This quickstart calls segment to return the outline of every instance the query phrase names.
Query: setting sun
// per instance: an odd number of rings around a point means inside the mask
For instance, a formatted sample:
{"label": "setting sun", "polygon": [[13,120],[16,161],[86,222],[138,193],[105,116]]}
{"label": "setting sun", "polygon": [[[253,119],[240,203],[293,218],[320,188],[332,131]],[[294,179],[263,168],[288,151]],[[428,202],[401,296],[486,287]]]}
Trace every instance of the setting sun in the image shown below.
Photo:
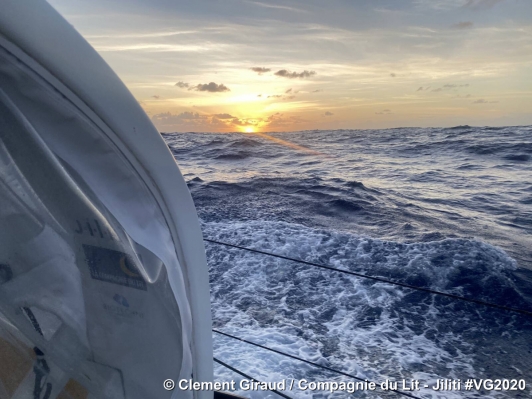
{"label": "setting sun", "polygon": [[255,131],[253,127],[246,127],[244,131],[247,133],[254,133]]}

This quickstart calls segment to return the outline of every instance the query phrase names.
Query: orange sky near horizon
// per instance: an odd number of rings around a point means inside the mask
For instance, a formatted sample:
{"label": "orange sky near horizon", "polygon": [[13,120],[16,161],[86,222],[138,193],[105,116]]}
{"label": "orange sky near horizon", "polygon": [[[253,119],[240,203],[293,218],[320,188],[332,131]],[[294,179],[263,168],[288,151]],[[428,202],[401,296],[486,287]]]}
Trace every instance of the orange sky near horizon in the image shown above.
{"label": "orange sky near horizon", "polygon": [[366,129],[410,126],[431,127],[465,125],[532,125],[532,4],[513,0],[410,0],[402,2],[383,0],[378,2],[333,0],[329,2],[284,0],[264,2],[247,0],[214,1],[118,0],[114,2],[73,0],[50,0],[51,4],[73,24],[120,76],[161,132],[260,132],[326,129]]}

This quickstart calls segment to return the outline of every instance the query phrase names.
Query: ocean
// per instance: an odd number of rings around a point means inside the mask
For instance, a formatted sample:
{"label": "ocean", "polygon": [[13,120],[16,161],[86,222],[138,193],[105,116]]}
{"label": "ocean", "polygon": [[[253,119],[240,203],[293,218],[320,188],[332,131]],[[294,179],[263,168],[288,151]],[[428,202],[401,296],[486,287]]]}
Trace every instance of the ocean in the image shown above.
{"label": "ocean", "polygon": [[[460,126],[452,128],[403,128],[380,130],[345,130],[255,134],[173,133],[164,135],[191,190],[202,225],[204,237],[412,285],[532,312],[532,127],[480,127]],[[420,390],[408,393],[420,398],[507,398],[530,397],[532,382],[532,317],[409,289],[206,242],[210,276],[213,325],[218,330],[378,383],[388,380],[420,380]],[[347,378],[217,334],[213,334],[215,357],[261,381],[273,382],[288,379],[315,381],[351,381]],[[439,379],[462,379],[462,383],[467,379],[525,379],[528,391],[458,390],[437,392],[429,388]],[[334,392],[293,390],[284,392],[292,398],[387,398],[399,395],[383,391]],[[239,380],[243,378],[216,363],[215,376],[218,381]],[[235,392],[253,398],[279,397],[274,393],[242,390]]]}

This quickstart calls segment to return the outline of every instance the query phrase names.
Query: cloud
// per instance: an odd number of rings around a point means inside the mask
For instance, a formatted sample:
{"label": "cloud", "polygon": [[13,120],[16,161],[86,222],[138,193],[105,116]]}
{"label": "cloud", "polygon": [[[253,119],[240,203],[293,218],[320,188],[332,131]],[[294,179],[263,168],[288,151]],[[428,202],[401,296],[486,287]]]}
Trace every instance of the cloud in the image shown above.
{"label": "cloud", "polygon": [[326,111],[324,114],[324,116],[333,116],[334,114],[332,112]]}
{"label": "cloud", "polygon": [[258,94],[257,97],[262,97],[262,94]]}
{"label": "cloud", "polygon": [[321,89],[317,89],[317,90],[312,91],[312,93],[321,92],[322,90]]}
{"label": "cloud", "polygon": [[295,124],[304,123],[308,121],[298,116],[293,116],[287,117],[282,114],[278,112],[277,113],[270,115],[264,122],[267,124],[268,128],[282,128],[291,127]]}
{"label": "cloud", "polygon": [[239,126],[243,127],[250,126],[255,126],[262,120],[260,119],[242,119],[235,117],[231,120],[231,124],[234,126]]}
{"label": "cloud", "polygon": [[[465,87],[469,87],[469,84],[459,84],[461,85],[453,84],[445,84],[444,86],[431,90],[433,92],[441,92],[444,90],[448,90]],[[419,90],[423,88],[421,87],[416,91],[421,91]],[[428,88],[424,89],[427,90],[428,90]]]}
{"label": "cloud", "polygon": [[225,120],[226,119],[231,119],[235,118],[235,117],[229,114],[225,113],[221,114],[214,114],[213,116],[219,119]]}
{"label": "cloud", "polygon": [[396,77],[397,75],[394,73],[390,73],[391,78],[392,77]]}
{"label": "cloud", "polygon": [[264,73],[270,72],[271,70],[270,68],[258,67],[252,67],[251,70],[261,75]]}
{"label": "cloud", "polygon": [[463,22],[459,22],[457,23],[452,25],[451,28],[461,30],[470,29],[474,26],[473,22],[469,21],[465,21]]}
{"label": "cloud", "polygon": [[281,69],[283,70],[276,71],[274,75],[291,79],[300,78],[307,78],[317,74],[316,73],[315,71],[310,71],[304,70],[304,71],[300,73],[294,72],[290,72],[285,69]]}
{"label": "cloud", "polygon": [[385,109],[380,112],[376,112],[375,114],[380,115],[388,115],[392,114],[392,111],[389,109]]}
{"label": "cloud", "polygon": [[[292,92],[292,89],[288,89],[290,90],[285,91],[285,94],[282,94],[268,95],[267,98],[278,98],[284,100],[290,100],[295,98],[297,96],[293,95],[298,92]],[[291,95],[286,95],[287,93],[289,94],[291,93],[295,93]]]}
{"label": "cloud", "polygon": [[152,96],[151,97],[151,98],[158,99],[160,99],[160,96],[158,95],[154,95]]}
{"label": "cloud", "polygon": [[488,101],[484,99],[480,99],[475,101],[474,100],[473,104],[485,104],[494,103],[498,103],[498,101]]}
{"label": "cloud", "polygon": [[223,84],[216,84],[215,82],[211,82],[207,84],[199,84],[193,87],[189,88],[189,90],[203,91],[212,92],[212,93],[217,92],[226,92],[231,90]]}
{"label": "cloud", "polygon": [[483,9],[488,9],[505,0],[467,0],[467,1],[464,6],[464,7],[478,10]]}
{"label": "cloud", "polygon": [[185,82],[180,81],[175,84],[175,86],[176,86],[180,88],[187,88],[189,87],[189,83],[185,83]]}
{"label": "cloud", "polygon": [[172,114],[169,112],[162,113],[154,115],[153,114],[152,120],[163,121],[170,121],[174,122],[188,120],[195,120],[202,119],[203,116],[198,113],[195,113],[188,111],[177,114]]}
{"label": "cloud", "polygon": [[501,2],[506,0],[413,0],[417,5],[437,10],[449,10],[463,8],[467,8],[471,9],[476,10],[488,9]]}
{"label": "cloud", "polygon": [[245,1],[247,2],[261,7],[268,8],[284,10],[302,13],[307,12],[304,10],[292,7],[279,5],[274,5],[266,3],[264,3],[256,1]]}
{"label": "cloud", "polygon": [[221,131],[235,131],[238,126],[255,126],[263,120],[261,119],[239,118],[227,113],[211,114],[202,114],[195,112],[186,111],[178,114],[174,114],[167,112],[154,115],[150,118],[160,131],[164,131],[168,132],[175,131],[193,131],[198,132]]}
{"label": "cloud", "polygon": [[419,87],[416,91],[417,92],[422,91],[425,89],[423,87]]}
{"label": "cloud", "polygon": [[282,114],[279,112],[276,113],[271,115],[266,119],[266,122],[271,122],[277,119],[282,117]]}
{"label": "cloud", "polygon": [[151,119],[160,131],[165,132],[181,131],[198,132],[223,131],[227,132],[240,131],[244,127],[255,127],[275,129],[280,128],[285,129],[301,123],[308,123],[308,121],[296,116],[287,116],[278,112],[266,118],[239,117],[227,113],[209,114],[203,114],[196,112],[185,111],[178,114],[174,114],[169,112],[160,113],[152,116]]}
{"label": "cloud", "polygon": [[209,127],[212,118],[210,118],[206,115],[201,115],[198,113],[187,111],[179,114],[173,114],[169,112],[156,114],[151,117],[152,122],[155,124],[160,131],[180,131],[184,130],[193,131],[204,131],[213,130]]}

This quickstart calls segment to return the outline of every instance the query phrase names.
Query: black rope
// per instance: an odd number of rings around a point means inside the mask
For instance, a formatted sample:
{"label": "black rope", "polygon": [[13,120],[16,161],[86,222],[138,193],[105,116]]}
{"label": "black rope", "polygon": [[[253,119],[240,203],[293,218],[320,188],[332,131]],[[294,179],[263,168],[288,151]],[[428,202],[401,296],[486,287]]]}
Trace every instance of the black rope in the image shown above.
{"label": "black rope", "polygon": [[[37,347],[33,347],[36,357],[33,368],[35,375],[35,380],[33,393],[34,399],[49,399],[52,389],[52,384],[46,381],[50,373],[50,369],[47,363],[43,352]],[[23,309],[32,324],[33,328],[42,336],[43,336],[42,330],[32,310],[28,307],[23,307]],[[46,388],[43,396],[41,396],[42,391]]]}
{"label": "black rope", "polygon": [[21,309],[23,309],[29,319],[32,324],[32,325],[36,332],[43,336],[43,333],[41,328],[34,314],[30,308],[28,307],[24,307]]}
{"label": "black rope", "polygon": [[[261,382],[255,379],[241,371],[225,363],[214,357],[213,360],[223,366],[229,369],[234,372],[243,376],[249,380],[252,380],[261,383]],[[276,394],[286,399],[292,399],[292,398],[285,394],[274,389],[270,391],[277,393]]]}
{"label": "black rope", "polygon": [[[219,334],[263,349],[297,360],[311,365],[315,367],[323,369],[361,381],[371,383],[369,380],[350,374],[315,363],[281,351],[258,344],[220,331],[215,329],[212,330],[212,331]],[[404,392],[397,390],[390,389],[389,391],[397,393],[411,398],[420,399],[420,398]]]}
{"label": "black rope", "polygon": [[[33,368],[35,375],[35,380],[33,394],[33,399],[49,399],[51,394],[52,388],[52,384],[47,381],[50,373],[50,369],[44,357],[44,353],[36,347],[34,347],[34,351],[36,358]],[[43,390],[45,390],[43,397],[41,394]]]}
{"label": "black rope", "polygon": [[452,294],[429,289],[415,286],[404,283],[393,281],[378,277],[370,276],[364,274],[336,268],[316,263],[293,258],[246,247],[205,238],[204,240],[211,243],[222,245],[239,249],[260,254],[278,258],[316,267],[347,274],[384,283],[398,286],[437,295],[443,296],[454,299],[503,310],[517,313],[529,316],[532,316],[532,312],[530,311],[495,304]]}

